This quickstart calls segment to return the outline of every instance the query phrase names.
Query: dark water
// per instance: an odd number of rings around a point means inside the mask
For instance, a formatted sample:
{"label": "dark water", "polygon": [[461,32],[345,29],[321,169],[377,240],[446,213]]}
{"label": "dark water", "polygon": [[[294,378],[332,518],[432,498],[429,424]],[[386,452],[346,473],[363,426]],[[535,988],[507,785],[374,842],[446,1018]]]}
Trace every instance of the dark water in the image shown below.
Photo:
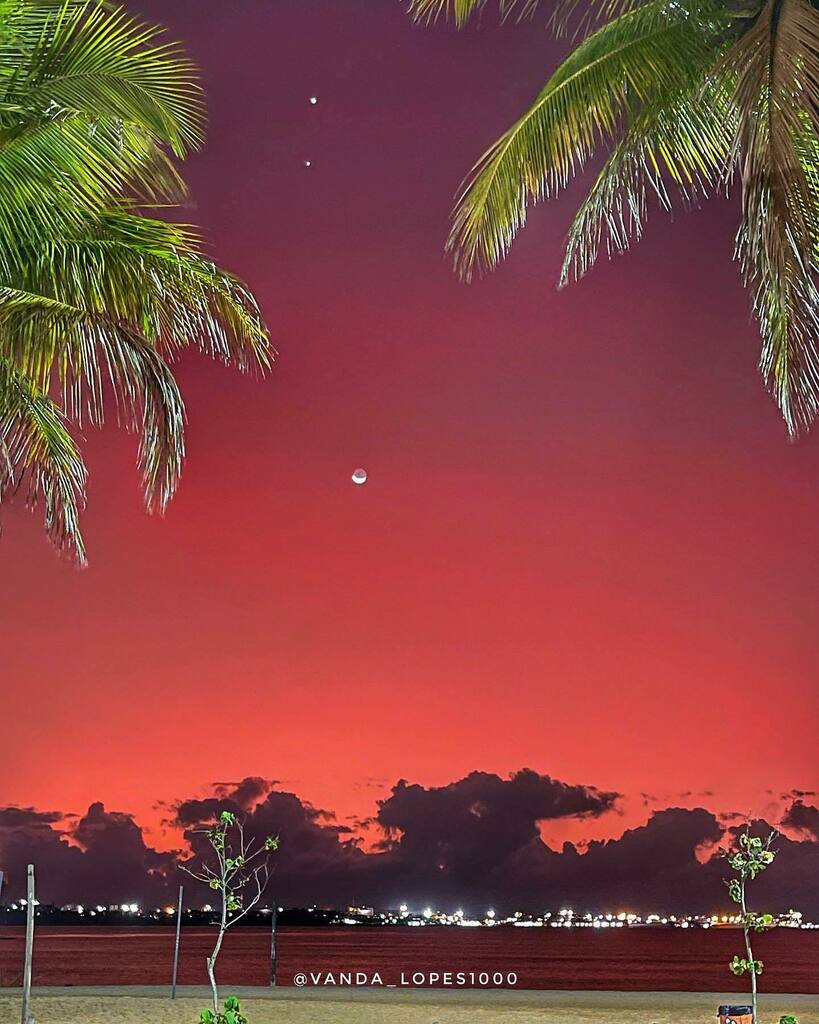
{"label": "dark water", "polygon": [[[550,929],[382,928],[280,928],[278,935],[278,983],[291,986],[297,973],[330,972],[363,972],[370,980],[377,971],[383,984],[400,984],[418,971],[425,975],[416,984],[429,984],[429,972],[501,973],[518,975],[513,987],[540,989],[672,990],[728,992],[744,987],[728,972],[727,963],[735,952],[741,952],[741,934],[733,930],[662,930],[572,931]],[[34,982],[41,985],[164,984],[170,982],[174,936],[172,928],[57,927],[39,927],[35,941]],[[766,963],[760,987],[768,992],[819,993],[819,931],[781,929],[755,938],[755,952]],[[270,968],[269,934],[262,928],[237,929],[229,933],[219,963],[220,979],[227,984],[267,985]],[[205,957],[213,942],[212,928],[187,928],[182,931],[179,984],[205,984]],[[0,985],[19,985],[22,971],[23,928],[0,927]],[[481,979],[477,976],[472,984],[466,987],[479,987]]]}

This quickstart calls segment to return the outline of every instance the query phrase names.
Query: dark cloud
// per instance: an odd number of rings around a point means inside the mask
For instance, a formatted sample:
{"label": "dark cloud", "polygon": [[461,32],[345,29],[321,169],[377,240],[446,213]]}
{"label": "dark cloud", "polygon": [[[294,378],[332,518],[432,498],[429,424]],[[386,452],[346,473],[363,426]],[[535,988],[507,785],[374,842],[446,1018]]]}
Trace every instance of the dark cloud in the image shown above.
{"label": "dark cloud", "polygon": [[[819,876],[819,842],[807,839],[798,842],[780,834],[776,842],[777,852],[775,866],[757,880],[758,904],[774,911],[783,911],[791,908],[801,910],[812,920],[819,920],[819,898],[816,881]],[[818,815],[819,809],[811,808]]]}
{"label": "dark cloud", "polygon": [[13,806],[0,809],[0,829],[6,829],[24,827],[28,828],[40,824],[49,825],[60,821],[67,816],[58,811],[39,811],[31,807],[24,808]]}
{"label": "dark cloud", "polygon": [[464,903],[480,891],[497,901],[510,878],[511,862],[530,846],[545,853],[537,822],[577,816],[598,816],[613,808],[619,794],[600,792],[593,787],[573,786],[525,769],[505,779],[491,773],[475,772],[444,787],[428,788],[399,781],[388,798],[380,801],[376,820],[386,835],[382,848],[391,871],[399,875],[404,892],[423,891],[427,899],[442,899],[446,893]]}
{"label": "dark cloud", "polygon": [[168,879],[175,874],[175,854],[157,852],[146,844],[142,831],[129,814],[107,812],[101,803],[94,803],[71,830],[54,829],[53,823],[65,817],[57,812],[48,812],[44,815],[28,813],[26,822],[14,814],[9,821],[7,812],[16,809],[8,808],[0,812],[0,864],[7,873],[9,894],[13,897],[23,895],[27,863],[35,863],[38,897],[42,903],[73,903],[154,902],[160,900],[166,891]]}
{"label": "dark cloud", "polygon": [[[367,821],[368,832],[383,841],[366,853],[350,826],[262,778],[215,784],[211,796],[181,800],[166,807],[187,848],[185,859],[208,853],[207,841],[201,830],[225,809],[243,817],[247,835],[259,842],[267,835],[280,835],[281,847],[272,857],[273,875],[267,899],[288,905],[342,906],[352,902],[391,906],[403,901],[481,912],[484,908],[545,910],[567,904],[582,912],[608,907],[674,913],[682,910],[709,912],[728,907],[723,877],[728,873],[719,849],[736,833],[739,816],[677,806],[653,811],[647,822],[615,839],[565,845],[557,852],[541,841],[539,821],[602,815],[616,811],[618,794],[568,784],[525,769],[506,778],[478,771],[442,787],[426,787],[401,780],[379,804],[375,818]],[[0,809],[0,866],[7,872],[10,898],[21,895],[27,862],[36,863],[39,898],[44,902],[161,905],[170,899],[178,878],[176,856],[151,849],[131,815],[107,811],[97,802],[70,828],[61,812],[12,807]],[[796,799],[782,822],[804,840],[779,836],[777,864],[757,882],[759,905],[778,912],[794,905],[810,916],[819,916],[819,901],[814,882],[819,870],[819,809]],[[191,902],[211,902],[209,891],[195,892],[186,876]],[[762,821],[754,827],[763,832],[769,827]]]}
{"label": "dark cloud", "polygon": [[602,905],[632,908],[638,901],[640,906],[670,913],[683,908],[700,911],[710,910],[723,896],[719,881],[697,857],[698,851],[718,842],[724,832],[714,814],[704,809],[669,808],[653,812],[646,825],[626,831],[619,839],[589,842],[582,855],[577,855],[571,844],[566,844],[554,878],[557,889],[566,893],[572,901],[587,911]]}
{"label": "dark cloud", "polygon": [[[819,842],[809,837],[799,841],[780,833],[775,835],[774,846],[776,857],[774,865],[754,880],[754,900],[756,905],[774,912],[785,911],[792,908],[801,910],[812,920],[819,920],[819,895],[815,881],[819,875]],[[763,837],[777,830],[768,822],[761,820],[750,823],[750,829],[753,834]],[[734,838],[746,826],[739,825],[727,830]],[[806,806],[806,811],[819,816],[819,808]],[[781,824],[787,828],[790,811],[783,818]]]}
{"label": "dark cloud", "polygon": [[214,783],[214,792],[216,796],[232,800],[245,810],[249,809],[265,796],[277,783],[272,780],[267,780],[261,777],[247,777],[239,782],[227,783]]}
{"label": "dark cloud", "polygon": [[819,841],[819,807],[805,804],[802,799],[796,799],[784,815],[782,825],[794,829],[801,833],[809,835]]}
{"label": "dark cloud", "polygon": [[231,809],[236,813],[247,814],[278,784],[274,781],[255,776],[251,776],[237,782],[217,782],[212,784],[212,795],[202,798],[190,798],[164,807],[171,812],[172,816],[167,823],[184,827],[188,825],[204,822],[212,819],[219,814],[222,809]]}
{"label": "dark cloud", "polygon": [[238,798],[247,791],[247,779],[228,794],[206,799],[183,800],[176,805],[176,824],[181,827],[195,857],[208,854],[208,842],[201,829],[226,809],[243,817],[246,835],[258,843],[270,835],[281,836],[281,846],[272,859],[274,874],[270,888],[271,898],[288,905],[337,904],[349,901],[354,894],[356,877],[366,856],[360,851],[349,826],[334,824],[332,814],[300,800],[295,794],[272,790],[248,812]]}
{"label": "dark cloud", "polygon": [[[724,880],[729,873],[721,848],[744,826],[738,825],[726,830],[713,813],[702,808],[669,808],[654,812],[645,825],[626,831],[620,838],[586,843],[583,854],[568,842],[559,856],[545,857],[539,851],[537,859],[520,864],[520,872],[516,877],[518,901],[533,902],[537,893],[548,893],[547,906],[563,901],[583,911],[606,907],[674,913],[682,912],[710,913],[720,909],[731,909]],[[814,919],[819,915],[819,899],[814,880],[819,870],[819,842],[794,842],[783,835],[776,839],[777,857],[774,868],[755,881],[755,900],[772,913],[798,908]],[[773,830],[765,821],[751,824],[754,834],[764,835]]]}

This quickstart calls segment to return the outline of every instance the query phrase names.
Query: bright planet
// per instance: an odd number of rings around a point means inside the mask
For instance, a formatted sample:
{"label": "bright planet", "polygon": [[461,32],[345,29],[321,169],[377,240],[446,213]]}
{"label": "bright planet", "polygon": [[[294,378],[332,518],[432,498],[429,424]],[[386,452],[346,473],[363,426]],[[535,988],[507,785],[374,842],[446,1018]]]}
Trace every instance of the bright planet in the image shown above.
{"label": "bright planet", "polygon": [[363,485],[367,480],[367,472],[362,468],[356,468],[352,475],[352,481],[358,485]]}

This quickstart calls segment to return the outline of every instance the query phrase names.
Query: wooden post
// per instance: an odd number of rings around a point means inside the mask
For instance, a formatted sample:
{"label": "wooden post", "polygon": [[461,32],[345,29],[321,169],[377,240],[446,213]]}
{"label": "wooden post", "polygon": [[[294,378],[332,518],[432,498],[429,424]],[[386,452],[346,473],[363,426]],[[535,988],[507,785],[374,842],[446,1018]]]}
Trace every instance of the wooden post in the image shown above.
{"label": "wooden post", "polygon": [[34,927],[35,903],[34,864],[29,864],[27,868],[27,908],[25,942],[25,952],[21,1024],[33,1024],[30,1012]]}
{"label": "wooden post", "polygon": [[174,954],[173,963],[173,970],[171,996],[172,1000],[176,998],[176,994],[181,927],[183,904],[183,886],[180,885],[179,890]]}
{"label": "wooden post", "polygon": [[274,904],[271,911],[271,970],[270,987],[276,986],[277,982],[277,963],[276,940],[277,914],[277,906]]}

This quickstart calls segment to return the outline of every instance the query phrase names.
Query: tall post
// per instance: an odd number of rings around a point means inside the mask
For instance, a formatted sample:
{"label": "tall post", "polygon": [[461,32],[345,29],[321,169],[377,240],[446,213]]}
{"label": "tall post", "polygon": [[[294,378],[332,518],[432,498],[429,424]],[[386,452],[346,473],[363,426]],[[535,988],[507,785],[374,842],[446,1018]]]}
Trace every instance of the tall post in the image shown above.
{"label": "tall post", "polygon": [[274,904],[271,911],[271,968],[270,987],[276,986],[277,982],[277,962],[276,939],[277,915],[277,906]]}
{"label": "tall post", "polygon": [[[4,874],[3,870],[0,870],[0,908],[2,905],[2,892],[4,880]],[[0,981],[1,984],[1,978]]]}
{"label": "tall post", "polygon": [[34,930],[35,896],[34,864],[28,864],[27,869],[27,907],[25,945],[25,955],[23,981],[23,990],[21,1020],[21,1024],[33,1024],[30,1011]]}
{"label": "tall post", "polygon": [[177,979],[182,915],[183,903],[183,886],[180,885],[179,889],[175,940],[171,996],[172,1000],[176,998]]}

